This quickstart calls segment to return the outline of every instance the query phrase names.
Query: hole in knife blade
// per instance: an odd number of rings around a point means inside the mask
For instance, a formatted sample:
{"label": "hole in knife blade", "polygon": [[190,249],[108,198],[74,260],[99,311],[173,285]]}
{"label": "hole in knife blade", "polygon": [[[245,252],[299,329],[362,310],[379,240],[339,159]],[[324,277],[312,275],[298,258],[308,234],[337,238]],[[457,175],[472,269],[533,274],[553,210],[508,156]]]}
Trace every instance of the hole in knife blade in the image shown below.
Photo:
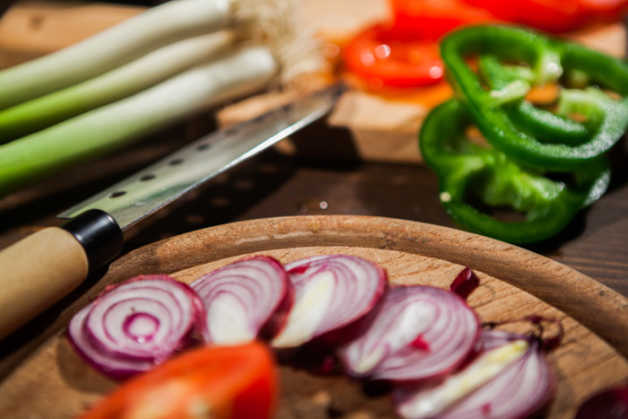
{"label": "hole in knife blade", "polygon": [[182,163],[183,163],[183,159],[181,159],[177,158],[179,159],[174,159],[169,162],[170,165],[175,166],[173,165],[178,165]]}
{"label": "hole in knife blade", "polygon": [[197,150],[202,151],[207,149],[211,147],[210,146],[209,144],[202,144],[197,147]]}
{"label": "hole in knife blade", "polygon": [[112,193],[111,192],[110,198],[116,198],[122,196],[126,194],[126,191],[116,191]]}
{"label": "hole in knife blade", "polygon": [[139,180],[142,181],[148,181],[154,179],[156,176],[153,174],[148,174],[141,176]]}

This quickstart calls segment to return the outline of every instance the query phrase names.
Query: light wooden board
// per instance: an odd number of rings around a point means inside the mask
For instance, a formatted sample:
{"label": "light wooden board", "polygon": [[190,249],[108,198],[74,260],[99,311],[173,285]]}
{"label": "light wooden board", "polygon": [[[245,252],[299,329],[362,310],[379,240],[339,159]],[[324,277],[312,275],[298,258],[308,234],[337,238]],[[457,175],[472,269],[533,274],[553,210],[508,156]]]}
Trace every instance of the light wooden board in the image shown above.
{"label": "light wooden board", "polygon": [[[628,354],[628,300],[590,278],[554,261],[511,245],[457,230],[414,222],[375,217],[335,216],[312,216],[266,219],[235,223],[184,234],[138,249],[117,262],[99,284],[99,288],[141,273],[169,272],[182,281],[190,282],[203,273],[250,254],[266,254],[287,262],[311,255],[343,253],[365,257],[385,267],[393,284],[428,284],[446,288],[464,265],[470,266],[480,277],[481,285],[469,298],[470,305],[476,308],[483,321],[501,321],[536,314],[559,319],[566,332],[562,345],[548,356],[558,381],[557,393],[545,416],[549,418],[570,418],[582,400],[597,390],[625,381],[628,377],[628,363],[621,353]],[[72,417],[115,387],[114,383],[100,376],[74,354],[63,335],[52,338],[0,384],[0,417],[57,418]],[[330,410],[342,418],[394,418],[389,395],[366,396],[360,384],[341,376],[315,376],[303,370],[281,366],[282,394],[278,418],[328,418]],[[86,303],[87,296],[72,306],[74,312]]]}
{"label": "light wooden board", "polygon": [[8,67],[57,50],[71,45],[83,39],[99,32],[141,12],[145,8],[98,3],[31,1],[22,1],[7,10],[0,21],[0,67]]}
{"label": "light wooden board", "polygon": [[[397,162],[421,162],[416,140],[416,135],[422,121],[432,106],[447,97],[449,91],[444,84],[415,91],[410,95],[412,99],[380,95],[362,91],[350,91],[341,100],[329,120],[330,125],[349,129],[352,134],[358,155],[365,160]],[[0,22],[0,67],[7,67],[54,51],[72,44],[141,12],[143,8],[109,4],[35,1],[24,1],[9,9]],[[305,31],[319,34],[325,41],[346,39],[364,26],[389,17],[388,0],[301,0],[298,16],[298,25]],[[219,122],[226,125],[252,118],[273,107],[295,98],[301,92],[311,90],[320,85],[320,79],[306,77],[295,81],[290,88],[280,93],[274,92],[253,97],[234,105],[229,106],[218,113]],[[626,49],[626,31],[621,23],[596,26],[566,35],[592,47],[616,56],[622,56]],[[278,148],[287,154],[304,148],[295,146],[287,140],[279,144]],[[333,147],[325,147],[325,158],[346,157],[340,154],[334,156]]]}

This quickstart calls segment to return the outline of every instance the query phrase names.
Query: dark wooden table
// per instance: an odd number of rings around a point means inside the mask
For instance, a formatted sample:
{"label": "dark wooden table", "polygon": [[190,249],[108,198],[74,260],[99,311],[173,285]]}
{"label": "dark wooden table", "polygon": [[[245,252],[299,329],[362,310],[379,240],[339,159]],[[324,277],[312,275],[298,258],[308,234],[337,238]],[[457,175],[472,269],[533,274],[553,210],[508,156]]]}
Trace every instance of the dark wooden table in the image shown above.
{"label": "dark wooden table", "polygon": [[[421,166],[362,162],[355,158],[350,137],[346,130],[329,128],[320,122],[293,137],[299,154],[291,156],[270,150],[213,181],[203,190],[194,192],[177,206],[160,212],[126,242],[125,253],[154,241],[192,230],[235,221],[266,217],[306,214],[354,214],[393,217],[449,226],[454,226],[439,204],[437,179],[429,169]],[[0,249],[43,226],[61,224],[54,216],[59,212],[135,171],[150,162],[213,128],[213,123],[199,119],[173,128],[130,149],[99,161],[71,169],[40,184],[0,200]],[[612,151],[613,177],[611,188],[603,198],[572,222],[566,231],[557,237],[530,249],[573,267],[627,296],[628,290],[628,169],[625,163],[628,155],[628,146],[625,139]],[[62,326],[55,318],[81,293],[87,291],[88,287],[83,288],[4,341],[0,348],[0,378],[14,366],[46,337]]]}
{"label": "dark wooden table", "polygon": [[[176,208],[163,211],[128,241],[125,252],[156,240],[195,229],[241,220],[264,217],[305,214],[353,214],[386,216],[450,226],[455,226],[438,203],[437,178],[428,168],[420,166],[362,162],[352,157],[352,146],[348,133],[339,129],[330,129],[321,123],[299,134],[295,139],[297,148],[314,157],[290,156],[270,150],[215,180],[203,190],[192,195]],[[127,151],[69,171],[32,188],[0,200],[0,248],[5,246],[41,226],[58,224],[53,215],[131,173],[149,162],[212,128],[212,124],[198,122],[176,127]],[[627,163],[628,147],[625,139],[612,151],[613,173],[612,185],[604,197],[573,221],[563,234],[530,249],[573,267],[628,296],[628,170]],[[329,154],[323,158],[321,149]]]}

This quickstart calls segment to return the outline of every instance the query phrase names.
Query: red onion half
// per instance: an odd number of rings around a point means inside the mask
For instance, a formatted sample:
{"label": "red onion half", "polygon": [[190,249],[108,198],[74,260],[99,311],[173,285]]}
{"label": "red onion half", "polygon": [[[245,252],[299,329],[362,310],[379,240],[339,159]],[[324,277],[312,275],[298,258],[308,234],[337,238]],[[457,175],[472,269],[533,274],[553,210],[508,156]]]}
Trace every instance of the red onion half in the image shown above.
{"label": "red onion half", "polygon": [[277,260],[264,256],[256,256],[235,262],[205,275],[192,283],[192,287],[200,296],[205,306],[207,327],[204,337],[207,342],[214,344],[239,344],[254,340],[260,332],[270,334],[282,327],[293,300],[293,291],[287,272]]}
{"label": "red onion half", "polygon": [[145,371],[166,359],[185,344],[185,340],[193,329],[202,321],[203,305],[195,292],[187,285],[165,275],[148,275],[136,277],[115,287],[78,312],[70,322],[68,333],[70,341],[80,355],[95,367],[107,375],[116,378],[123,378],[138,372]]}
{"label": "red onion half", "polygon": [[440,384],[433,386],[426,385],[414,391],[403,389],[397,391],[397,398],[401,400],[398,406],[398,411],[401,416],[408,419],[425,419],[438,417],[440,419],[512,419],[526,417],[539,409],[552,397],[554,380],[537,342],[526,337],[494,331],[484,331],[480,339],[485,345],[475,359],[458,372],[450,376]]}
{"label": "red onion half", "polygon": [[[271,344],[276,348],[294,348],[323,335],[330,336],[330,333],[353,324],[369,313],[376,305],[387,288],[387,275],[382,268],[371,262],[358,257],[346,255],[329,255],[314,257],[296,261],[286,265],[295,293],[295,302],[290,312],[285,326],[273,340]],[[336,337],[346,335],[345,333],[338,333]]]}
{"label": "red onion half", "polygon": [[349,374],[360,377],[367,376],[373,379],[404,380],[417,380],[439,376],[447,373],[459,366],[474,347],[480,329],[476,314],[458,295],[442,289],[426,286],[400,286],[390,289],[384,298],[376,316],[357,339],[340,349],[339,355]]}

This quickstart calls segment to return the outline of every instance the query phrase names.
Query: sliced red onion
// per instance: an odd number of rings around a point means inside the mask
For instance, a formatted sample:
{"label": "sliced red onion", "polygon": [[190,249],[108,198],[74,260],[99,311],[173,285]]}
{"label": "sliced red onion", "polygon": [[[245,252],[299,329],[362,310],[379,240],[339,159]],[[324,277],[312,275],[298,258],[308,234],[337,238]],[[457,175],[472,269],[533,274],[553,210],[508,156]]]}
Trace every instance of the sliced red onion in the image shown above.
{"label": "sliced red onion", "polygon": [[181,348],[192,330],[203,322],[203,306],[198,296],[189,286],[165,275],[148,275],[137,277],[113,288],[77,313],[69,324],[68,334],[71,342],[77,351],[95,367],[111,377],[121,378],[149,369],[168,358],[171,354]]}
{"label": "sliced red onion", "polygon": [[286,265],[295,291],[295,302],[290,312],[285,326],[272,341],[272,346],[278,348],[289,348],[296,347],[324,335],[330,337],[335,331],[334,339],[342,336],[346,333],[339,333],[341,328],[348,327],[368,314],[376,305],[386,290],[387,284],[387,275],[382,268],[371,262],[358,257],[346,255],[329,255],[314,257],[296,261]]}
{"label": "sliced red onion", "polygon": [[293,300],[293,291],[287,272],[277,260],[264,256],[256,256],[238,261],[207,274],[192,283],[192,287],[200,296],[206,308],[206,323],[207,327],[204,337],[207,342],[215,344],[239,344],[254,340],[260,333],[271,335],[277,330],[282,327]]}
{"label": "sliced red onion", "polygon": [[438,417],[440,419],[509,419],[522,418],[538,410],[551,398],[553,391],[553,379],[549,367],[539,349],[538,343],[525,337],[493,331],[485,331],[480,339],[484,343],[483,348],[476,358],[463,369],[435,386],[427,385],[411,391],[405,389],[397,390],[396,397],[402,401],[398,404],[398,411],[401,416],[408,419],[425,419]]}
{"label": "sliced red onion", "polygon": [[367,376],[373,379],[402,380],[417,380],[435,377],[448,373],[461,364],[474,347],[480,329],[476,314],[459,296],[443,289],[426,286],[401,286],[390,289],[384,298],[377,314],[359,337],[341,349],[338,354],[349,374],[360,377]]}

